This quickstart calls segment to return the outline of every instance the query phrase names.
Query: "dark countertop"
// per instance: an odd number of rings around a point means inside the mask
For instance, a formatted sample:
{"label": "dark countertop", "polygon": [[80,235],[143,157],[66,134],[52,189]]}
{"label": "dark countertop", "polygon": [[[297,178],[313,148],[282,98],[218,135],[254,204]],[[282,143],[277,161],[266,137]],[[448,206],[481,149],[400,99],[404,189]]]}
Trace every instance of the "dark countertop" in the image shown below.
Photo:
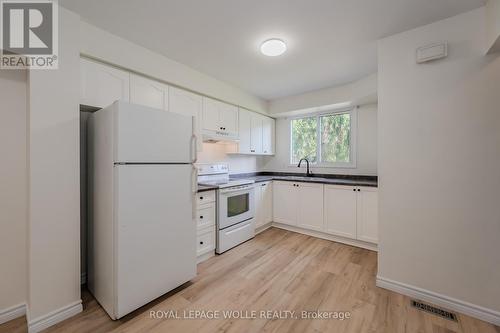
{"label": "dark countertop", "polygon": [[200,185],[198,185],[198,191],[196,192],[201,192],[213,190],[216,190],[217,188],[216,186]]}
{"label": "dark countertop", "polygon": [[[296,182],[304,182],[325,184],[336,185],[355,186],[378,187],[378,180],[377,176],[340,175],[322,174],[315,174],[311,177],[306,177],[302,174],[296,173],[262,172],[257,173],[251,173],[230,175],[230,178],[235,179],[245,178],[246,179],[252,180],[256,183],[274,180]],[[198,192],[208,191],[217,189],[218,187],[202,185],[198,185]]]}
{"label": "dark countertop", "polygon": [[302,174],[274,173],[269,173],[264,173],[231,175],[231,178],[243,178],[253,180],[257,183],[260,182],[275,180],[295,182],[304,182],[337,185],[355,186],[378,187],[377,176],[339,175],[315,174],[311,177],[306,177]]}

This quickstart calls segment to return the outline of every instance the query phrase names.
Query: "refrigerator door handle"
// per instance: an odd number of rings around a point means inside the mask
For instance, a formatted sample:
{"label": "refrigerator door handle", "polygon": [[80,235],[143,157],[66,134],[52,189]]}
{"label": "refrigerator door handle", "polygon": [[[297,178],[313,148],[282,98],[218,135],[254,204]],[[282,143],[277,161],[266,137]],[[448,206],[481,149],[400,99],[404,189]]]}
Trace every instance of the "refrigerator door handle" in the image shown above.
{"label": "refrigerator door handle", "polygon": [[198,158],[197,153],[197,142],[198,138],[196,134],[196,122],[197,120],[195,116],[193,116],[192,119],[192,132],[191,145],[191,149],[192,155],[191,153],[192,158],[193,156],[192,163],[196,163]]}
{"label": "refrigerator door handle", "polygon": [[193,165],[192,172],[192,184],[193,198],[192,211],[192,215],[193,219],[196,219],[196,200],[194,199],[198,191],[198,184],[197,180],[198,176],[198,172],[197,168]]}
{"label": "refrigerator door handle", "polygon": [[198,158],[197,155],[197,136],[193,134],[191,140],[191,151],[192,163],[196,163]]}

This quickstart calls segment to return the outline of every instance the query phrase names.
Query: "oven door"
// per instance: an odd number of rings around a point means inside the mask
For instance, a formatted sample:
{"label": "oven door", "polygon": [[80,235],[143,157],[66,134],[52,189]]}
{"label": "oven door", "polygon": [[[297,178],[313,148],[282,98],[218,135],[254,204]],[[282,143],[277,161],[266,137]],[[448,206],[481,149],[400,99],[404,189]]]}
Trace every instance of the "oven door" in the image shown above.
{"label": "oven door", "polygon": [[243,185],[234,187],[222,189],[219,190],[219,211],[218,221],[219,223],[218,228],[223,229],[254,217],[254,188],[250,185]]}

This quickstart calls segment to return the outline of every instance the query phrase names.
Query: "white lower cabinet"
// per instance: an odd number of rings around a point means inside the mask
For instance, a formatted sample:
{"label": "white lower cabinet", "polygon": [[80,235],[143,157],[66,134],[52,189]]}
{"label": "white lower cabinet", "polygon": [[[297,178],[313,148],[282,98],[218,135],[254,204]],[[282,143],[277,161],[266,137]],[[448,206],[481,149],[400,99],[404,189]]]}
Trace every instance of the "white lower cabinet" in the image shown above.
{"label": "white lower cabinet", "polygon": [[273,221],[282,224],[298,227],[304,229],[342,237],[361,242],[356,243],[365,246],[363,242],[378,244],[378,205],[377,188],[373,187],[344,186],[282,181],[273,181]]}
{"label": "white lower cabinet", "polygon": [[297,221],[299,227],[319,231],[323,230],[323,184],[305,183],[297,183],[296,190],[299,194],[298,217]]}
{"label": "white lower cabinet", "polygon": [[331,234],[345,237],[375,244],[378,243],[378,199],[377,188],[371,187],[360,187],[329,185],[325,185],[324,208],[325,206],[325,232]]}
{"label": "white lower cabinet", "polygon": [[378,243],[378,195],[377,188],[363,187],[365,188],[358,188],[357,197],[357,239],[368,242],[374,243]]}
{"label": "white lower cabinet", "polygon": [[255,227],[257,228],[262,226],[273,221],[273,185],[271,181],[267,182],[257,183],[255,185]]}
{"label": "white lower cabinet", "polygon": [[323,228],[323,184],[299,183],[283,181],[273,181],[273,207],[274,217],[273,221],[276,222],[308,229],[321,231]]}
{"label": "white lower cabinet", "polygon": [[299,200],[299,194],[296,190],[296,183],[284,181],[273,181],[273,221],[276,222],[294,226],[298,225],[297,224],[297,211]]}
{"label": "white lower cabinet", "polygon": [[324,194],[324,207],[325,213],[324,217],[325,221],[325,232],[349,238],[356,238],[356,217],[357,211],[356,202],[357,195],[356,188],[344,186],[325,185]]}
{"label": "white lower cabinet", "polygon": [[208,191],[204,192],[197,193],[196,204],[197,237],[197,249],[198,263],[213,255],[216,247],[216,210],[215,191]]}

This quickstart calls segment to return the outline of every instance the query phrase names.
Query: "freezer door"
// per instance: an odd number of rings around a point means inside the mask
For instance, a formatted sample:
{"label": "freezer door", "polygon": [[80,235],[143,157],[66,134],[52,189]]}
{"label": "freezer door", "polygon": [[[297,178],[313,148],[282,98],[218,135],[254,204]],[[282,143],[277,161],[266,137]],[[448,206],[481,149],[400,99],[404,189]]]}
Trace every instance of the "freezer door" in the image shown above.
{"label": "freezer door", "polygon": [[115,185],[115,229],[116,240],[115,245],[116,317],[119,318],[188,281],[196,276],[196,224],[192,215],[193,200],[192,173],[192,165],[116,165],[114,169]]}
{"label": "freezer door", "polygon": [[119,101],[114,103],[114,131],[115,135],[114,162],[157,163],[194,163],[196,151],[196,144],[193,134],[193,117]]}

